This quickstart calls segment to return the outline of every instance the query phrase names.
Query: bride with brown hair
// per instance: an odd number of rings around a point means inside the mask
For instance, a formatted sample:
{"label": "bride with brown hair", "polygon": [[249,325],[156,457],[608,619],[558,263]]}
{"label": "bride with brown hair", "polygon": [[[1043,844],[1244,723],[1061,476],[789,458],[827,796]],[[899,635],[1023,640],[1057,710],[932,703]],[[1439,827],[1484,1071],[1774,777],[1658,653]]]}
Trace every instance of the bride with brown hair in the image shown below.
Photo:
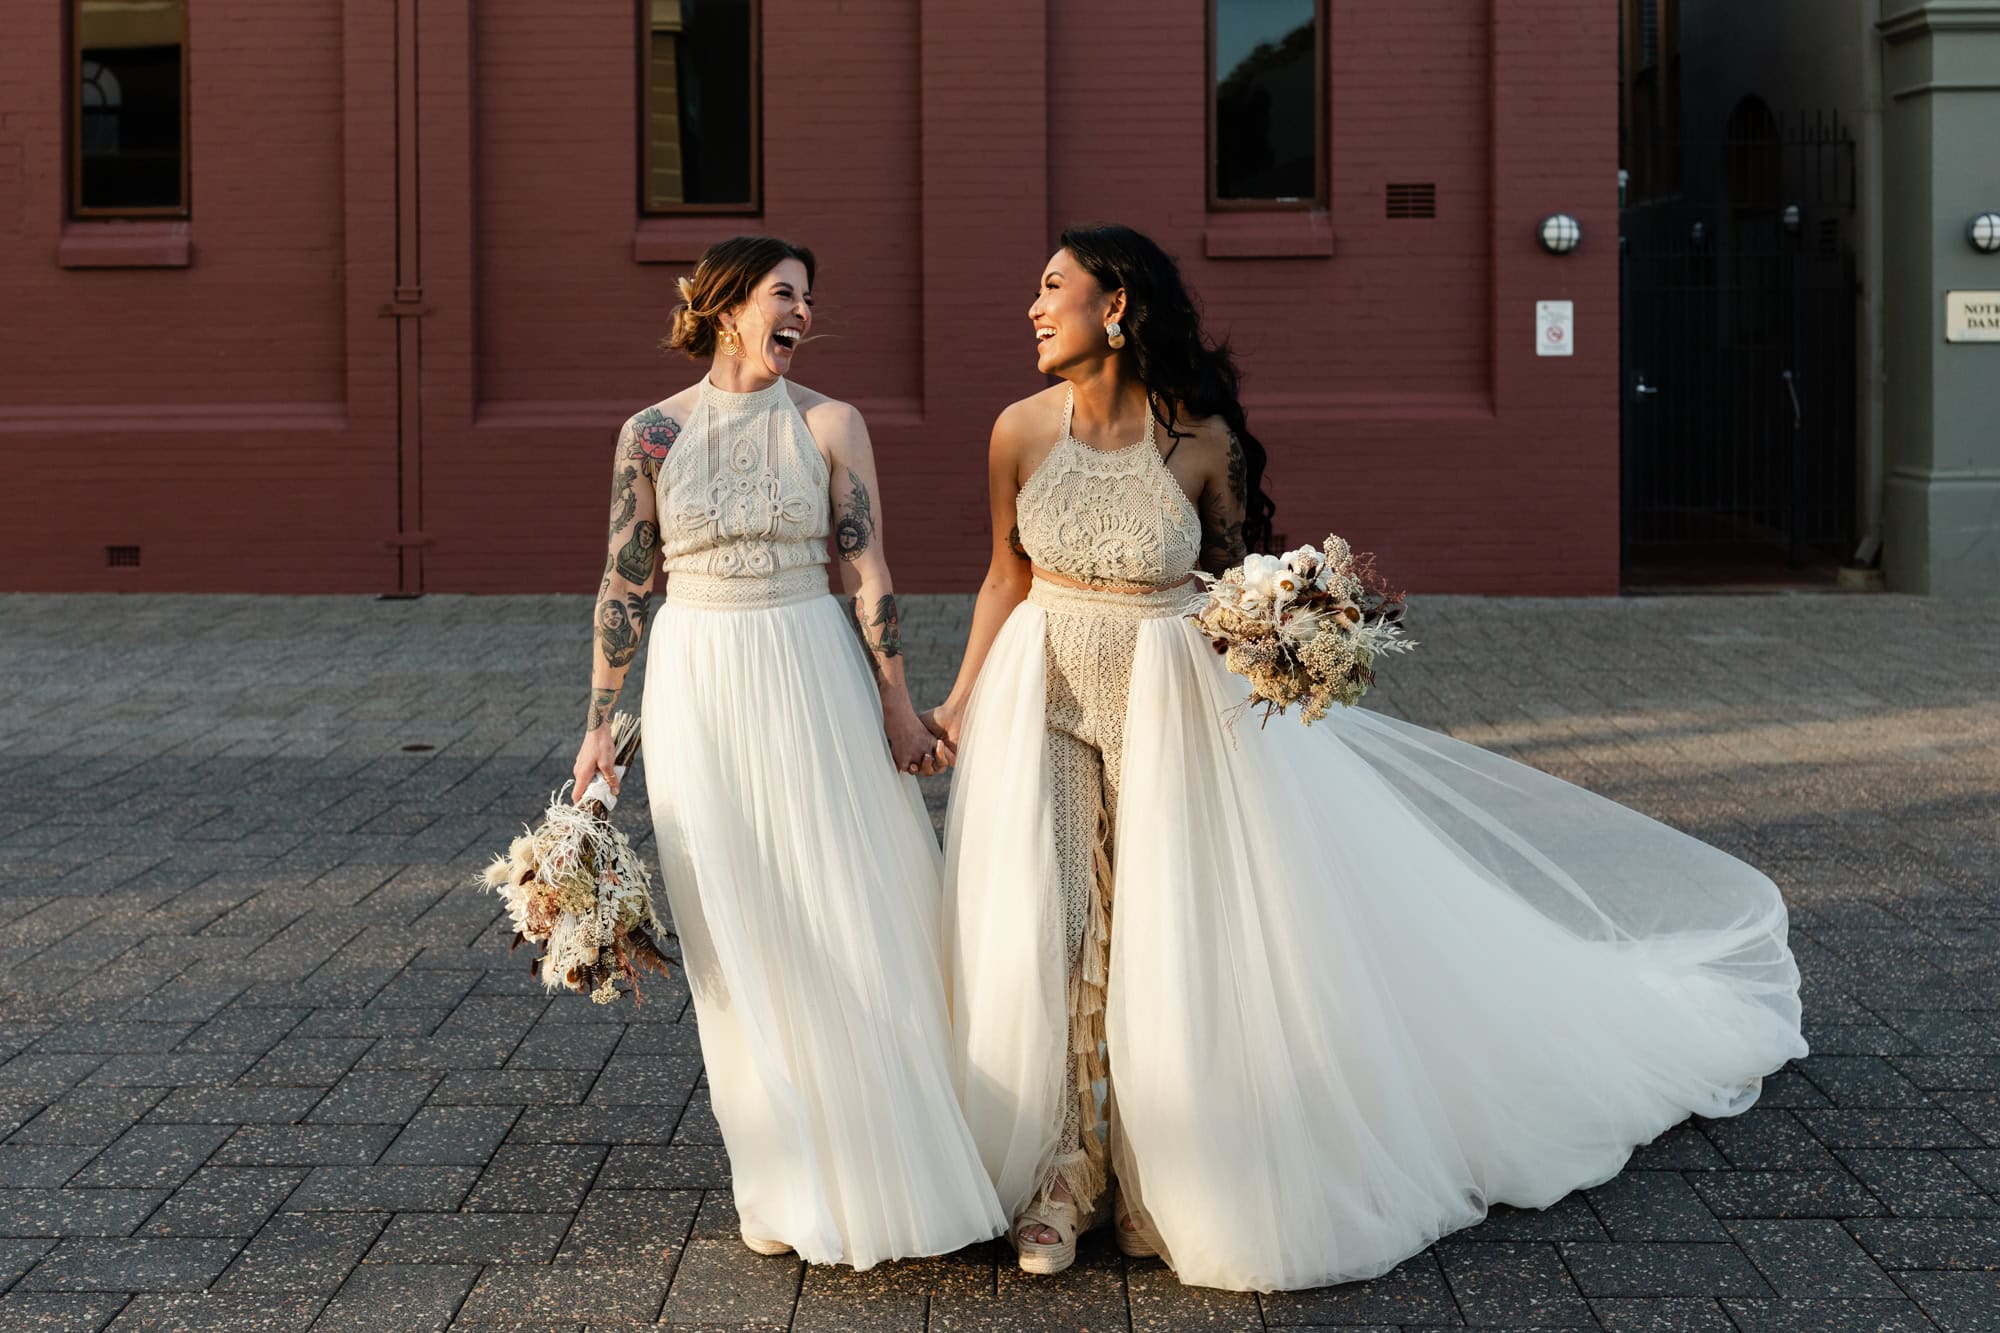
{"label": "bride with brown hair", "polygon": [[[608,556],[597,602],[592,701],[574,772],[579,792],[600,774],[616,788],[609,716],[639,644],[646,595],[658,568],[667,574],[665,605],[654,619],[643,693],[643,749],[661,873],[694,1000],[713,1109],[728,1152],[742,1236],[751,1249],[864,1268],[881,1260],[947,1252],[1000,1233],[1003,1220],[953,1093],[938,946],[939,849],[913,778],[947,759],[910,707],[868,433],[855,409],[784,377],[812,323],[813,254],[771,237],[741,237],[710,247],[683,288],[668,345],[707,365],[701,380],[631,417],[617,442]],[[866,649],[826,581],[831,536]]]}
{"label": "bride with brown hair", "polygon": [[1030,309],[1038,368],[1059,382],[1001,412],[988,454],[993,546],[957,685],[931,721],[960,751],[947,829],[947,943],[958,1089],[1026,1271],[1050,1274],[1073,1262],[1078,1232],[1108,1213],[1127,1255],[1160,1254],[1189,1283],[1239,1289],[1301,1288],[1378,1275],[1500,1202],[1535,1208],[1610,1178],[1634,1149],[1691,1113],[1729,1116],[1756,1100],[1760,1077],[1805,1051],[1783,900],[1767,877],[1712,847],[1524,765],[1357,707],[1316,722],[1239,720],[1248,688],[1185,617],[1195,568],[1218,574],[1270,539],[1262,450],[1248,429],[1229,352],[1209,341],[1175,264],[1152,240],[1121,226],[1067,231]]}

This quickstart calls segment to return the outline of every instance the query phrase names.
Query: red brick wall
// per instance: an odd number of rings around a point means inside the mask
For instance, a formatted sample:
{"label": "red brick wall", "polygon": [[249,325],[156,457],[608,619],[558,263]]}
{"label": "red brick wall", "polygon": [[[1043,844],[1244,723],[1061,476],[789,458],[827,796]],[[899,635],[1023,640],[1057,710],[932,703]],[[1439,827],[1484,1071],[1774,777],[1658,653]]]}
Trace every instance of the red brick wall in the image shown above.
{"label": "red brick wall", "polygon": [[[623,415],[691,380],[698,368],[654,351],[679,272],[705,242],[751,225],[810,243],[820,254],[818,341],[800,357],[799,379],[862,405],[882,456],[891,555],[905,589],[967,589],[985,562],[983,452],[993,413],[1037,384],[1024,312],[1056,231],[1067,221],[1110,217],[1148,229],[1175,254],[1242,358],[1252,424],[1269,447],[1281,530],[1302,541],[1335,527],[1380,552],[1390,573],[1425,591],[1610,592],[1617,579],[1616,11],[1580,0],[1401,0],[1395,5],[1330,4],[1330,257],[1208,258],[1214,235],[1235,224],[1205,211],[1202,8],[1117,0],[998,5],[951,0],[764,6],[765,215],[761,221],[636,219],[637,20],[633,0],[574,0],[556,20],[535,0],[357,0],[306,10],[274,0],[205,0],[193,9],[193,263],[185,269],[65,269],[59,5],[17,24],[0,54],[0,457],[15,502],[0,538],[0,587],[21,589],[583,591],[595,582],[612,436]],[[1533,356],[1534,301],[1576,300],[1580,357]],[[1436,220],[1387,220],[1383,191],[1389,181],[1436,181]],[[1540,252],[1533,224],[1559,208],[1583,219],[1585,250],[1564,260]],[[142,544],[139,570],[106,568],[104,546]],[[400,276],[424,315],[386,318]]]}

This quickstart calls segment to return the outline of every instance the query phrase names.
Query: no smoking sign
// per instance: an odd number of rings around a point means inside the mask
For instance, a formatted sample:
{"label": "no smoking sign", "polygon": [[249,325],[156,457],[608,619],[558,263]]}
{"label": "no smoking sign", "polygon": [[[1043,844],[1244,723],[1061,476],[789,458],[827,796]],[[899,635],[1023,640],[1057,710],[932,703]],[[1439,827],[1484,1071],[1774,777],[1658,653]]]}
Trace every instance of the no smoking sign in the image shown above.
{"label": "no smoking sign", "polygon": [[1574,355],[1574,307],[1572,301],[1538,301],[1536,307],[1537,355],[1545,357],[1568,357]]}

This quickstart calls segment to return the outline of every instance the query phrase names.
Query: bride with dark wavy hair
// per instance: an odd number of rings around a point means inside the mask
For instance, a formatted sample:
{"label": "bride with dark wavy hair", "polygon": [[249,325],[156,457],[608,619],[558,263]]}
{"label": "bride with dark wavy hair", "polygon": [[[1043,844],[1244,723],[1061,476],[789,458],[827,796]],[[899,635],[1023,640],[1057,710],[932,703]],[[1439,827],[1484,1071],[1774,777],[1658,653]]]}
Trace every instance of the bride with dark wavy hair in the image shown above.
{"label": "bride with dark wavy hair", "polygon": [[928,722],[960,749],[947,830],[946,945],[957,1089],[1025,1271],[1056,1273],[1074,1260],[1078,1231],[1109,1214],[1126,1255],[1160,1254],[1185,1282],[1240,1290],[1309,1287],[1378,1275],[1499,1203],[1541,1207],[1616,1174],[1633,1150],[1693,1112],[1722,1117],[1749,1107],[1765,1074],[1805,1051],[1784,903],[1759,871],[1631,810],[1479,748],[1354,707],[1315,723],[1237,724],[1248,689],[1185,618],[1195,568],[1218,573],[1271,539],[1263,450],[1247,428],[1230,351],[1210,341],[1173,259],[1129,227],[1093,226],[1066,231],[1030,309],[1038,368],[1058,382],[1000,413],[988,451],[993,548],[957,684]]}

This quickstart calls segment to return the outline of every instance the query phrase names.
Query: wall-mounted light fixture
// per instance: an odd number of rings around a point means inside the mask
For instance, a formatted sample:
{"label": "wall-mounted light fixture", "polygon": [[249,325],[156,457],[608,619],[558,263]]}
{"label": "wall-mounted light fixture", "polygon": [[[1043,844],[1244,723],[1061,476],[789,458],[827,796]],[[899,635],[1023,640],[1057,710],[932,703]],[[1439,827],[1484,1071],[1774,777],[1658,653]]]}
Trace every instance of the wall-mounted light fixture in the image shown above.
{"label": "wall-mounted light fixture", "polygon": [[1575,251],[1580,245],[1582,233],[1579,221],[1573,216],[1563,213],[1557,213],[1544,218],[1539,225],[1539,239],[1544,248],[1553,255],[1566,255]]}
{"label": "wall-mounted light fixture", "polygon": [[2000,253],[2000,213],[1988,212],[1973,217],[1967,226],[1967,239],[1974,249],[1984,254]]}
{"label": "wall-mounted light fixture", "polygon": [[1783,210],[1781,216],[1782,225],[1788,233],[1796,234],[1800,231],[1802,224],[1802,210],[1798,204],[1789,204]]}

